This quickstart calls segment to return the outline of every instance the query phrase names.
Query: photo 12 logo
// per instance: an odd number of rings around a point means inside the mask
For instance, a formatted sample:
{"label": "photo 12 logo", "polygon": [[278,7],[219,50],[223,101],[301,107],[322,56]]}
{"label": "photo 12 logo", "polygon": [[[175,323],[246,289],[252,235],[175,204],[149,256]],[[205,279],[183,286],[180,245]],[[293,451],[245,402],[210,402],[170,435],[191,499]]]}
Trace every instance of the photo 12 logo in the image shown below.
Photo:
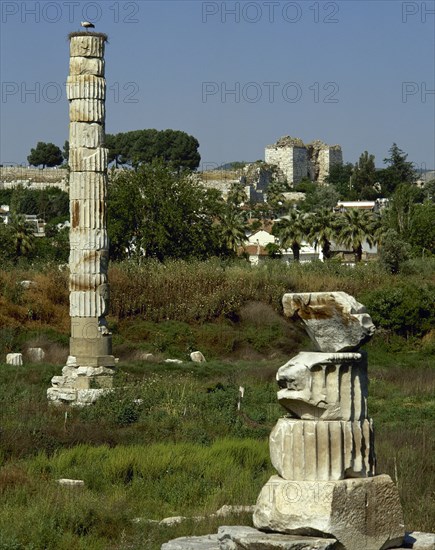
{"label": "photo 12 logo", "polygon": [[123,23],[130,24],[139,22],[138,16],[140,9],[138,2],[124,1],[126,2],[85,2],[73,1],[57,2],[53,1],[37,2],[15,1],[1,1],[1,19],[2,23],[14,22],[29,23],[57,23],[62,20],[71,23],[76,23],[82,21],[88,21],[93,23],[97,23],[104,17],[108,17],[114,23]]}
{"label": "photo 12 logo", "polygon": [[[401,7],[402,17],[402,23],[407,23],[410,21],[419,21],[422,23],[426,23],[430,19],[432,20],[433,16],[435,16],[435,4],[433,1],[429,2],[423,2],[407,1],[402,3]],[[431,16],[430,18],[427,16]]]}
{"label": "photo 12 logo", "polygon": [[[39,103],[44,102],[53,104],[62,101],[66,101],[65,83],[61,84],[57,82],[48,82],[44,83],[38,82],[25,82],[3,81],[1,84],[1,103],[10,103],[14,101],[22,103]],[[130,104],[139,103],[138,95],[140,91],[138,83],[134,82],[128,82],[124,84],[116,82],[107,86],[106,97],[107,102]]]}
{"label": "photo 12 logo", "polygon": [[221,82],[207,81],[202,83],[202,102],[207,103],[211,101],[225,103],[257,103],[261,101],[272,103],[279,101],[284,101],[288,103],[297,103],[307,98],[315,103],[338,103],[339,86],[337,82],[325,82],[327,83],[314,82],[308,85],[302,85],[297,82],[291,81],[283,83],[273,81],[263,82],[255,82],[253,81],[245,83],[237,82]]}
{"label": "photo 12 logo", "polygon": [[202,3],[201,11],[203,23],[218,22],[223,24],[228,23],[257,23],[261,21],[270,23],[274,23],[280,21],[291,24],[298,23],[302,21],[310,21],[316,23],[338,23],[339,5],[337,2],[328,1],[324,2],[293,2],[272,1],[258,2],[254,1],[232,2],[206,1]]}
{"label": "photo 12 logo", "polygon": [[407,81],[409,82],[402,82],[402,86],[401,90],[402,94],[402,103],[408,103],[408,101],[419,101],[422,103],[426,103],[427,97],[428,95],[435,96],[435,88],[428,88],[427,82],[416,83],[418,82]]}

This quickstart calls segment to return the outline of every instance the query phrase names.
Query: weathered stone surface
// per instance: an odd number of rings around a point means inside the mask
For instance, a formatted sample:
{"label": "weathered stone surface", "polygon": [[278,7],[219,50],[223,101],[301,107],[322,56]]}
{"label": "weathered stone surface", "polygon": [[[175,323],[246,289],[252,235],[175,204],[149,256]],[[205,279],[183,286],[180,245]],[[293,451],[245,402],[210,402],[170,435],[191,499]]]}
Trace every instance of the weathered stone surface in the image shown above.
{"label": "weathered stone surface", "polygon": [[359,353],[337,353],[301,352],[289,361],[278,370],[276,378],[281,389],[278,393],[278,399],[281,405],[294,416],[303,419],[343,420],[364,420],[367,416],[367,404],[368,388],[367,365],[366,355]]}
{"label": "weathered stone surface", "polygon": [[43,360],[45,356],[45,352],[42,348],[38,347],[32,347],[27,349],[27,355],[30,361],[35,362],[35,363],[43,361]]}
{"label": "weathered stone surface", "polygon": [[87,75],[104,76],[104,72],[105,66],[103,59],[99,59],[92,57],[77,57],[79,56],[70,58],[70,76],[79,75]]}
{"label": "weathered stone surface", "polygon": [[203,354],[199,351],[195,351],[190,354],[190,357],[192,361],[197,363],[206,362],[206,360]]}
{"label": "weathered stone surface", "polygon": [[107,225],[106,214],[105,210],[102,206],[102,203],[105,198],[104,196],[99,199],[75,199],[70,201],[70,211],[73,215],[73,228],[80,226],[85,229],[104,229]]}
{"label": "weathered stone surface", "polygon": [[[72,388],[64,388],[52,387],[47,389],[47,399],[52,402],[56,404],[61,404],[63,403],[68,404],[77,400],[77,390]],[[57,376],[53,378],[58,378]]]}
{"label": "weathered stone surface", "polygon": [[84,172],[88,171],[95,172],[103,172],[107,169],[108,149],[102,147],[90,149],[83,147],[70,149],[69,160],[69,164],[72,171],[79,172]]}
{"label": "weathered stone surface", "polygon": [[233,514],[252,513],[254,512],[254,505],[224,505],[217,510],[214,516],[221,517],[225,517]]}
{"label": "weathered stone surface", "polygon": [[101,37],[88,35],[89,36],[76,36],[70,40],[70,57],[96,57],[100,58],[104,57],[105,41],[100,38]]}
{"label": "weathered stone surface", "polygon": [[[104,128],[100,123],[76,122],[71,122],[69,134],[70,148],[75,148],[79,147],[92,148],[103,147],[105,141],[104,132]],[[70,178],[70,192],[77,184],[77,178],[79,178],[79,184],[84,192],[86,184],[86,194],[72,198],[88,198],[90,189],[87,189],[88,185],[93,185],[96,183],[89,180],[90,176],[80,177],[80,173],[71,173]],[[105,185],[100,188],[105,190]]]}
{"label": "weathered stone surface", "polygon": [[80,122],[99,123],[103,124],[105,121],[105,110],[104,101],[97,99],[75,99],[70,102],[70,120],[73,122]]}
{"label": "weathered stone surface", "polygon": [[169,358],[164,360],[165,363],[182,364],[183,362],[182,360],[176,359],[171,359]]}
{"label": "weathered stone surface", "polygon": [[218,531],[218,537],[220,546],[220,550],[270,550],[274,549],[285,550],[334,550],[338,548],[336,540],[331,538],[304,537],[297,535],[288,535],[277,533],[265,533],[251,527],[245,526],[221,526]]}
{"label": "weathered stone surface", "polygon": [[220,550],[220,548],[217,534],[213,535],[208,535],[197,537],[183,537],[175,539],[166,543],[162,545],[161,550]]}
{"label": "weathered stone surface", "polygon": [[63,478],[57,480],[58,484],[63,486],[74,487],[84,487],[86,483],[82,480]]}
{"label": "weathered stone surface", "polygon": [[426,533],[414,531],[406,533],[403,543],[403,546],[400,548],[404,548],[416,550],[435,550],[435,533]]}
{"label": "weathered stone surface", "polygon": [[105,79],[99,76],[84,74],[82,75],[76,75],[67,77],[66,90],[67,97],[69,100],[78,99],[96,99],[105,100],[106,86]]}
{"label": "weathered stone surface", "polygon": [[318,292],[316,293],[284,294],[283,300],[284,314],[289,317],[301,320],[305,325],[307,332],[320,351],[331,352],[340,352],[356,350],[363,344],[369,340],[376,330],[370,316],[363,305],[359,303],[351,296],[343,292]]}
{"label": "weathered stone surface", "polygon": [[338,480],[348,478],[373,476],[375,472],[374,437],[372,424],[369,420],[357,421],[323,421],[280,418],[272,431],[270,437],[270,451],[271,461],[280,476],[287,480]]}
{"label": "weathered stone surface", "polygon": [[403,518],[398,492],[388,475],[380,475],[375,477],[360,479],[347,479],[339,481],[287,481],[277,476],[272,476],[259,495],[253,518],[255,527],[262,530],[293,534],[335,537],[343,546],[344,550],[379,550],[401,545],[404,534]]}
{"label": "weathered stone surface", "polygon": [[10,353],[6,355],[6,364],[8,364],[18,366],[22,366],[23,364],[23,358],[21,353]]}

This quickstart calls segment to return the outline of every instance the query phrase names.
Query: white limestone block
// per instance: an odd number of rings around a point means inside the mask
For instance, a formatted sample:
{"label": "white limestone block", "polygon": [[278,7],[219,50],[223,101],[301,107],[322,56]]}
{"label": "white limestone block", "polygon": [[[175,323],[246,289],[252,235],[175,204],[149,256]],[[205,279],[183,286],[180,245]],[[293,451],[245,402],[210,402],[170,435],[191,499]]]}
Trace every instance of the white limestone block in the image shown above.
{"label": "white limestone block", "polygon": [[104,57],[105,41],[101,36],[77,36],[71,37],[70,42],[70,57],[96,57],[100,58]]}
{"label": "white limestone block", "polygon": [[107,314],[108,310],[108,295],[105,295],[97,291],[72,291],[70,294],[70,317],[100,317]]}
{"label": "white limestone block", "polygon": [[70,149],[69,164],[72,172],[85,172],[89,171],[94,172],[103,172],[107,170],[108,149],[100,147],[98,148],[92,149],[82,147]]}
{"label": "white limestone block", "polygon": [[366,355],[359,353],[339,353],[301,352],[289,361],[279,369],[276,376],[280,389],[278,393],[278,399],[281,405],[294,416],[303,419],[344,420],[364,420],[367,416],[368,380]]}
{"label": "white limestone block", "polygon": [[199,351],[195,351],[190,354],[191,361],[195,362],[196,363],[206,362],[206,360],[203,354]]}
{"label": "white limestone block", "polygon": [[103,59],[92,57],[81,57],[78,56],[70,58],[69,76],[82,75],[87,75],[104,76],[105,64]]}
{"label": "white limestone block", "polygon": [[110,390],[106,389],[85,389],[81,390],[77,390],[77,401],[75,404],[78,406],[88,405],[96,402],[99,398]]}
{"label": "white limestone block", "polygon": [[[81,147],[93,149],[95,148],[104,146],[104,142],[105,138],[104,133],[104,127],[102,124],[91,122],[71,122],[69,130],[69,140],[71,149]],[[75,173],[70,173],[70,189],[71,191],[73,182],[71,176]],[[82,178],[82,181],[90,181]],[[79,198],[86,198],[84,197],[76,197]]]}
{"label": "white limestone block", "polygon": [[375,472],[374,434],[371,420],[355,421],[351,422],[341,421],[323,421],[280,418],[270,434],[270,455],[272,464],[282,478],[288,480],[320,480],[324,481],[373,476]]}
{"label": "white limestone block", "polygon": [[428,533],[413,531],[411,532],[407,532],[404,539],[404,543],[403,548],[406,548],[416,550],[435,550],[435,533]]}
{"label": "white limestone block", "polygon": [[218,537],[220,546],[220,550],[258,550],[262,549],[266,550],[335,550],[337,541],[331,538],[306,537],[298,535],[288,535],[280,533],[264,533],[252,527],[244,526],[221,526],[218,530]]}
{"label": "white limestone block", "polygon": [[18,366],[22,366],[23,364],[23,358],[21,353],[10,353],[6,355],[6,364],[8,364]]}
{"label": "white limestone block", "polygon": [[105,120],[105,105],[104,101],[97,99],[75,99],[70,101],[69,112],[71,122],[97,123],[104,124]]}
{"label": "white limestone block", "polygon": [[74,402],[77,398],[77,390],[72,388],[64,387],[59,388],[57,387],[52,387],[47,389],[47,399],[55,404],[70,403]]}
{"label": "white limestone block", "polygon": [[84,487],[85,483],[84,484],[84,480],[70,479],[66,478],[62,478],[57,480],[58,484],[62,486],[75,487]]}
{"label": "white limestone block", "polygon": [[38,347],[30,347],[32,348],[28,348],[27,353],[29,359],[33,362],[42,362],[45,356],[45,352],[42,348]]}
{"label": "white limestone block", "polygon": [[342,545],[344,550],[381,550],[401,545],[404,534],[403,516],[398,491],[389,476],[381,475],[369,478],[351,479],[336,481],[287,481],[278,476],[272,476],[262,490],[258,498],[253,518],[254,525],[257,529],[298,535],[335,537]]}
{"label": "white limestone block", "polygon": [[104,100],[106,95],[106,83],[103,77],[92,75],[85,74],[81,75],[68,76],[66,84],[66,93],[68,100],[81,99],[97,99]]}
{"label": "white limestone block", "polygon": [[170,541],[162,545],[161,550],[220,550],[220,548],[217,534],[213,535],[207,535],[195,537],[181,537]]}
{"label": "white limestone block", "polygon": [[282,301],[285,315],[291,318],[300,320],[304,323],[307,333],[320,351],[329,352],[340,352],[356,350],[373,336],[375,328],[370,316],[366,311],[365,307],[345,292],[319,292],[313,293],[284,294]]}

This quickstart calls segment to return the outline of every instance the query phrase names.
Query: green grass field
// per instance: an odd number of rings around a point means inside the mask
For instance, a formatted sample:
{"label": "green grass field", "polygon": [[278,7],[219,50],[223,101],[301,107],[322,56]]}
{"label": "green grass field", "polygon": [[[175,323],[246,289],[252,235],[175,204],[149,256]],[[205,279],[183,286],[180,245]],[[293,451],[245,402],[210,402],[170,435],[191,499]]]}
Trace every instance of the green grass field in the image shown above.
{"label": "green grass field", "polygon": [[[68,353],[67,293],[64,288],[66,274],[57,271],[26,273],[0,272],[0,352],[24,351],[28,345],[41,345],[48,351],[46,364],[26,364],[21,368],[0,363],[0,550],[85,549],[159,549],[162,543],[179,536],[215,532],[221,524],[250,524],[250,514],[223,518],[209,517],[224,504],[253,505],[261,488],[273,471],[268,454],[268,436],[276,420],[285,413],[276,400],[276,369],[298,352],[312,345],[295,325],[281,316],[279,299],[284,291],[340,289],[349,291],[371,307],[381,329],[368,346],[370,387],[369,414],[375,419],[378,472],[388,473],[399,486],[407,530],[435,531],[435,371],[432,306],[433,271],[426,266],[410,268],[407,276],[393,278],[368,265],[351,270],[337,266],[296,266],[288,271],[278,264],[254,271],[242,266],[219,266],[213,262],[195,267],[178,263],[157,269],[134,267],[134,278],[126,267],[114,266],[114,308],[111,315],[115,353],[120,359],[115,390],[91,407],[79,409],[49,407],[45,397],[52,375],[59,375]],[[190,519],[174,526],[158,525],[158,521],[171,516],[206,516],[201,520]],[[203,351],[208,363],[196,364],[188,361],[189,352],[195,349]],[[83,479],[84,488],[61,487],[58,478]],[[16,281],[34,278],[40,286],[23,291]],[[246,388],[240,412],[237,408],[239,386]],[[163,363],[165,357],[184,359],[182,365]],[[152,361],[139,360],[140,353],[153,353]],[[121,284],[125,284],[127,299],[121,304]],[[203,307],[188,305],[201,297]],[[150,297],[144,307],[141,295]],[[375,293],[387,289],[381,297]]]}

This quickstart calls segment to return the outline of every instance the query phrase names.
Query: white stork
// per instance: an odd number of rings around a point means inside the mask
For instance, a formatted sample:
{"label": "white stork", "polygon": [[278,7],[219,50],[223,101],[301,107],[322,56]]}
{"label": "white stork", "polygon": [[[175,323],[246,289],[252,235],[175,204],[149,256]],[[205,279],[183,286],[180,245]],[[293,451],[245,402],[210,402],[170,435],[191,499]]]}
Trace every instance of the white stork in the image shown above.
{"label": "white stork", "polygon": [[95,25],[93,23],[86,21],[82,21],[81,24],[82,27],[87,29],[90,28],[95,28]]}

